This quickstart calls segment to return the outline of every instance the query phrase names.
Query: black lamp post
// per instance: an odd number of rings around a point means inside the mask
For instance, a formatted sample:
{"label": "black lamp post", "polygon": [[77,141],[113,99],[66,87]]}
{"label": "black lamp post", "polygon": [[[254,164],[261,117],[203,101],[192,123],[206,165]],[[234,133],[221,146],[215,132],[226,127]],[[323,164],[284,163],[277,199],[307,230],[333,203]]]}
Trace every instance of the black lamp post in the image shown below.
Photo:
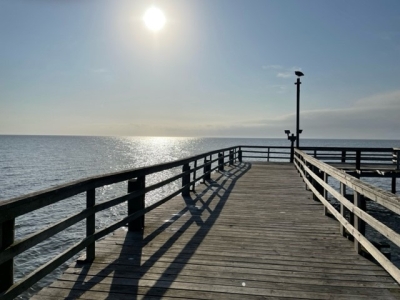
{"label": "black lamp post", "polygon": [[[293,132],[290,136],[290,130],[285,130],[285,134],[287,134],[288,138],[291,142],[290,162],[293,163],[294,161],[294,143],[297,139],[298,142],[298,136],[295,136]],[[299,129],[298,131],[298,135],[302,133],[302,129]]]}
{"label": "black lamp post", "polygon": [[303,73],[299,71],[295,71],[295,75],[298,76],[297,80],[295,83],[296,86],[297,84],[297,102],[296,121],[296,137],[297,135],[296,148],[300,147],[299,146],[299,144],[300,136],[299,138],[300,132],[299,133],[300,119],[299,121],[300,113],[300,85],[301,83],[299,78],[305,75]]}

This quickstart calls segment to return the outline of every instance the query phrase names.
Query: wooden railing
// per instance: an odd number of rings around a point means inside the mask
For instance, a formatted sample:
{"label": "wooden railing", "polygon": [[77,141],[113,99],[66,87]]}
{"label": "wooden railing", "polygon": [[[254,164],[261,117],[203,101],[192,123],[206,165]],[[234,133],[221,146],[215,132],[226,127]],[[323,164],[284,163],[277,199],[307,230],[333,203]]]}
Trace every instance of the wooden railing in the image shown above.
{"label": "wooden railing", "polygon": [[239,151],[242,151],[242,157],[244,158],[260,160],[266,160],[267,162],[272,161],[282,161],[289,162],[290,158],[290,153],[291,147],[279,146],[239,146]]}
{"label": "wooden railing", "polygon": [[[376,219],[366,212],[366,199],[373,201],[385,207],[396,214],[400,214],[400,197],[394,194],[368,184],[363,182],[356,178],[307,154],[303,150],[295,149],[295,165],[309,189],[313,192],[315,198],[323,203],[325,215],[329,211],[339,222],[340,231],[344,236],[346,232],[353,237],[355,250],[359,253],[364,249],[400,284],[400,270],[377,249],[374,244],[365,237],[365,225],[366,223],[387,238],[396,245],[400,247],[400,235],[392,229]],[[340,193],[327,183],[329,175],[339,181],[340,185]],[[328,193],[334,197],[340,204],[340,211],[336,210],[328,200]],[[353,203],[346,198],[346,188],[353,190]],[[350,213],[350,222],[345,217],[345,212],[346,208]]]}
{"label": "wooden railing", "polygon": [[345,147],[301,147],[301,150],[310,155],[324,162],[350,164],[355,165],[355,168],[359,170],[362,163],[370,165],[384,165],[393,166],[392,160],[393,158],[393,148],[367,148]]}
{"label": "wooden railing", "polygon": [[[179,194],[188,195],[198,181],[210,179],[211,172],[218,170],[224,170],[224,166],[242,160],[239,146],[235,146],[206,153],[175,161],[147,167],[87,178],[38,192],[0,202],[0,299],[13,299],[72,257],[86,248],[86,260],[90,262],[95,258],[95,241],[119,228],[128,224],[128,229],[132,231],[141,230],[144,225],[144,215]],[[32,272],[14,284],[14,258],[20,254],[60,232],[85,219],[86,219],[86,237]],[[86,193],[86,205],[80,212],[66,218],[44,229],[34,233],[17,241],[14,240],[15,234],[15,219],[20,216],[63,200],[68,199],[81,193]],[[95,231],[95,214],[125,202],[128,207],[127,216],[103,229]],[[109,185],[118,183],[126,181],[128,186],[128,194],[96,204],[96,189]],[[144,201],[146,193],[155,190],[181,179],[181,187],[159,201],[146,207]],[[173,176],[146,187],[146,176],[174,168],[182,168],[175,172]]]}

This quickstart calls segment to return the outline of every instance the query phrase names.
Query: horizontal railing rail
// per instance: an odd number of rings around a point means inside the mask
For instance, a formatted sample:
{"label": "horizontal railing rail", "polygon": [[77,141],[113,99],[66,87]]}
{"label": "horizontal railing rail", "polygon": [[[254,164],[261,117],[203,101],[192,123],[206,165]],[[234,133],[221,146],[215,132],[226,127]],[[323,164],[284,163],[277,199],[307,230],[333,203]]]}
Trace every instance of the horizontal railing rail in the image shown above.
{"label": "horizontal railing rail", "polygon": [[[197,182],[210,179],[210,174],[216,170],[223,170],[226,164],[233,165],[236,161],[242,162],[242,154],[238,145],[205,153],[174,161],[150,166],[97,176],[90,177],[19,197],[0,202],[0,300],[13,299],[34,284],[78,253],[86,248],[86,260],[90,263],[95,257],[95,241],[119,228],[128,224],[128,231],[142,230],[144,225],[144,215],[167,201],[180,194],[184,196],[189,195],[190,189],[194,189]],[[14,258],[22,253],[85,219],[86,221],[86,236],[81,240],[18,281],[14,284]],[[69,216],[43,229],[15,241],[15,218],[86,192],[86,206],[79,212]],[[127,216],[96,232],[95,214],[115,206],[127,202]],[[127,194],[96,204],[96,189],[121,182],[127,182],[128,187]],[[181,186],[160,200],[145,207],[145,195],[181,179]],[[170,176],[146,187],[146,176],[175,168],[183,168]]]}
{"label": "horizontal railing rail", "polygon": [[243,158],[262,160],[266,159],[267,162],[274,161],[282,161],[289,162],[290,160],[291,154],[293,150],[291,147],[283,146],[245,146],[241,145],[243,146],[239,146]]}
{"label": "horizontal railing rail", "polygon": [[[385,207],[396,214],[400,214],[400,197],[394,194],[368,184],[346,173],[315,158],[301,150],[295,149],[295,166],[300,173],[306,185],[313,193],[314,199],[323,202],[325,215],[329,211],[339,222],[339,226],[341,234],[346,235],[346,231],[354,240],[354,247],[357,252],[361,253],[362,247],[400,284],[400,270],[377,249],[374,244],[365,237],[365,224],[367,224],[387,238],[396,245],[400,247],[400,234],[396,232],[366,212],[366,199],[373,201]],[[340,193],[328,183],[328,177],[330,176],[340,182]],[[332,195],[340,204],[339,212],[328,200],[328,194]],[[353,190],[353,202],[346,198],[346,188]],[[350,213],[350,222],[345,217],[345,212],[346,208]]]}

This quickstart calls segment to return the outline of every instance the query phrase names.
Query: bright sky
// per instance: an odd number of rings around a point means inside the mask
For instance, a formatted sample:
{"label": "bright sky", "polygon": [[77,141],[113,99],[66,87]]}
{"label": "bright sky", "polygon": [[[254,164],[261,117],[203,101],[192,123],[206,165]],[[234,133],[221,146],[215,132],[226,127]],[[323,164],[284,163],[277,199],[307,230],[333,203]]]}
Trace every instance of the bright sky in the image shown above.
{"label": "bright sky", "polygon": [[[347,138],[400,139],[400,0],[338,0],[332,1],[310,0],[190,0],[134,1],[128,0],[62,1],[26,0],[2,0],[0,4],[0,134],[21,134],[163,136],[285,137],[284,129],[295,130],[296,92],[294,70],[301,70],[305,75],[301,80],[301,125],[303,138]],[[143,19],[146,10],[153,5],[165,13],[165,26],[159,31],[148,30]]]}

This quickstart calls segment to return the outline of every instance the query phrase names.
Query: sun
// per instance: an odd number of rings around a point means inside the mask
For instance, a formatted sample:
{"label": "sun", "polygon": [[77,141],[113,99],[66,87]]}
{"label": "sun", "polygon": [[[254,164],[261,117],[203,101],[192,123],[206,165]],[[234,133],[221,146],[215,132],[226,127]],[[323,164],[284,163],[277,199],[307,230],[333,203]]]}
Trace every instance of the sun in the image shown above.
{"label": "sun", "polygon": [[158,8],[154,6],[152,6],[146,11],[143,17],[143,20],[147,28],[155,32],[161,30],[164,26],[166,22],[166,19],[164,13]]}

